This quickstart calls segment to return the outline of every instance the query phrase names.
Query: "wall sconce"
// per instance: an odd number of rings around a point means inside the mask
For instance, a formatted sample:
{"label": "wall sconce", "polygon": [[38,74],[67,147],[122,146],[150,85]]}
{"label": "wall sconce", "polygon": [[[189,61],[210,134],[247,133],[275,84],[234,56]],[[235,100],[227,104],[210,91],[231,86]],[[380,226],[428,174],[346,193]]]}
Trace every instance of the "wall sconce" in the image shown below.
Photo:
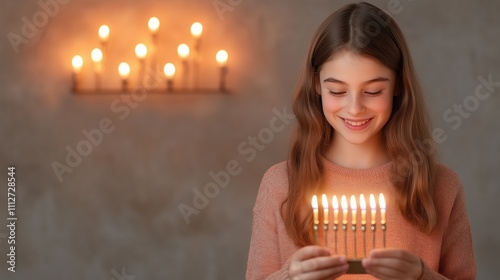
{"label": "wall sconce", "polygon": [[[149,92],[163,93],[190,92],[215,92],[224,93],[228,92],[226,85],[228,66],[227,68],[228,54],[225,50],[220,50],[216,53],[214,67],[216,70],[217,64],[220,69],[220,79],[218,89],[201,88],[199,82],[201,38],[203,30],[203,25],[198,22],[193,23],[190,29],[193,39],[193,45],[191,49],[186,43],[179,44],[177,48],[177,53],[182,63],[180,70],[182,78],[177,80],[182,80],[181,86],[174,85],[174,79],[177,73],[175,64],[169,62],[163,65],[163,74],[159,74],[158,54],[159,48],[158,31],[160,27],[160,22],[158,18],[153,17],[148,20],[148,27],[151,34],[151,44],[149,48],[145,44],[140,43],[135,46],[135,53],[139,62],[136,86],[145,88]],[[125,62],[121,62],[118,66],[117,70],[121,80],[121,85],[114,88],[103,88],[103,72],[111,70],[104,66],[108,60],[108,43],[110,36],[110,28],[106,25],[101,25],[98,32],[100,47],[92,49],[90,56],[93,66],[93,70],[95,78],[95,84],[94,88],[82,88],[82,79],[81,74],[82,70],[85,66],[84,59],[79,55],[74,56],[72,60],[73,71],[72,76],[72,92],[75,94],[94,93],[98,94],[103,93],[126,93],[130,92],[130,77],[131,69],[129,64]],[[161,83],[157,81],[165,79],[166,83]]]}

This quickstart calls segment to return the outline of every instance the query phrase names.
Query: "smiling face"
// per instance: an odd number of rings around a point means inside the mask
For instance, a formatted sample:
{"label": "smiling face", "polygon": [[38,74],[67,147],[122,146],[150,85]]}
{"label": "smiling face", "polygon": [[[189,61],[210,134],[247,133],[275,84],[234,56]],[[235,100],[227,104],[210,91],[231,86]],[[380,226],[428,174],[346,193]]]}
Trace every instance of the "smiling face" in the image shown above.
{"label": "smiling face", "polygon": [[320,92],[322,100],[323,112],[328,122],[335,129],[334,143],[354,144],[359,145],[381,143],[381,131],[391,115],[395,81],[395,74],[392,70],[373,58],[348,51],[341,50],[334,54],[331,59],[322,65],[319,73],[320,81]]}

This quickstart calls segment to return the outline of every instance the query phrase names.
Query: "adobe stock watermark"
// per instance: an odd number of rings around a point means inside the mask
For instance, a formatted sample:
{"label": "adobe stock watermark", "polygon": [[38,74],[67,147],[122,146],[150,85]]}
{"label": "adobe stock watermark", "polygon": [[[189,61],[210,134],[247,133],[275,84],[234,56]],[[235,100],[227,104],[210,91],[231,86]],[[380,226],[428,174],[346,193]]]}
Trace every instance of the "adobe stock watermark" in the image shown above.
{"label": "adobe stock watermark", "polygon": [[[71,173],[82,163],[84,158],[89,156],[95,148],[101,144],[106,136],[114,131],[116,127],[111,117],[103,117],[99,122],[97,127],[89,130],[85,129],[82,130],[83,138],[74,147],[69,145],[65,146],[66,154],[64,162],[54,161],[50,164],[59,182],[62,183],[64,173]],[[159,74],[155,74],[151,69],[147,69],[147,73],[144,78],[143,86],[137,87],[129,93],[121,95],[110,103],[110,110],[121,121],[125,120],[130,114],[132,109],[137,108],[141,102],[147,98],[148,92],[154,84],[158,84],[163,80]]]}
{"label": "adobe stock watermark", "polygon": [[39,30],[45,27],[48,23],[50,18],[55,17],[59,12],[61,8],[61,5],[66,5],[71,0],[40,0],[37,2],[40,9],[39,9],[34,13],[30,19],[25,16],[22,17],[21,20],[22,25],[20,34],[11,31],[6,35],[15,53],[19,53],[19,48],[21,44],[27,44],[29,40],[35,37]]}
{"label": "adobe stock watermark", "polygon": [[[191,221],[191,216],[200,214],[200,211],[206,208],[209,204],[211,199],[215,199],[219,195],[221,190],[227,187],[230,183],[232,178],[240,174],[244,170],[237,158],[227,161],[225,169],[217,172],[211,171],[208,173],[212,180],[205,184],[203,188],[199,188],[195,187],[192,189],[193,195],[191,203],[179,203],[178,208],[186,224],[189,225]],[[286,106],[280,111],[276,108],[272,109],[273,115],[269,121],[268,126],[260,129],[256,135],[252,135],[238,144],[237,149],[239,155],[242,156],[247,163],[251,162],[256,159],[258,153],[264,150],[274,139],[276,134],[281,132],[295,119],[295,115],[288,112]]]}
{"label": "adobe stock watermark", "polygon": [[224,14],[227,12],[233,12],[236,7],[240,5],[245,1],[243,0],[214,0],[212,3],[216,12],[217,12],[218,16],[220,20],[224,20]]}
{"label": "adobe stock watermark", "polygon": [[125,267],[122,267],[121,272],[121,274],[116,271],[116,269],[112,269],[111,273],[114,277],[109,280],[134,280],[135,278],[135,276],[131,275],[127,275],[125,269]]}

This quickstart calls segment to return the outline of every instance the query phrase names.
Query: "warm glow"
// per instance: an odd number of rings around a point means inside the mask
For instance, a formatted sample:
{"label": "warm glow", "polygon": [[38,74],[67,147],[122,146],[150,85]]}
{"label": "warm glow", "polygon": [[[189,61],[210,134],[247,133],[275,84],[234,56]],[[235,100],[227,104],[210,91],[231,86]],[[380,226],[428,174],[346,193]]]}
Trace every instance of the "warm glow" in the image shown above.
{"label": "warm glow", "polygon": [[72,62],[73,69],[75,73],[79,73],[83,65],[83,58],[79,55],[77,55],[73,57]]}
{"label": "warm glow", "polygon": [[107,41],[109,37],[110,31],[109,27],[106,25],[101,25],[98,31],[98,34],[101,41],[105,42]]}
{"label": "warm glow", "polygon": [[312,205],[314,217],[314,224],[319,224],[318,213],[318,203],[317,196],[315,195],[313,195],[312,200]]}
{"label": "warm glow", "polygon": [[148,22],[148,26],[150,30],[152,33],[156,33],[158,31],[160,24],[160,22],[158,18],[156,17],[151,17]]}
{"label": "warm glow", "polygon": [[166,63],[164,67],[164,73],[167,78],[172,78],[175,74],[176,69],[175,68],[174,64],[170,63]]}
{"label": "warm glow", "polygon": [[381,211],[381,224],[385,224],[386,220],[385,222],[386,205],[385,199],[383,194],[381,193],[380,192],[379,199],[379,203]]}
{"label": "warm glow", "polygon": [[374,196],[373,194],[370,194],[370,199],[371,217],[371,223],[373,226],[376,222],[375,217],[376,219],[376,208],[377,208]]}
{"label": "warm glow", "polygon": [[98,48],[94,48],[91,53],[91,57],[92,61],[97,63],[101,61],[102,61],[103,56],[102,51]]}
{"label": "warm glow", "polygon": [[125,62],[121,62],[118,67],[118,71],[121,77],[124,79],[128,77],[130,73],[130,66]]}
{"label": "warm glow", "polygon": [[148,50],[147,52],[147,48],[144,44],[140,43],[141,44],[137,44],[135,48],[135,53],[138,58],[142,60],[143,59],[146,57]]}
{"label": "warm glow", "polygon": [[347,219],[348,205],[347,200],[345,195],[342,195],[341,200],[341,204],[343,211],[343,224],[347,224]]}
{"label": "warm glow", "polygon": [[355,225],[356,223],[357,209],[357,205],[356,200],[354,195],[352,195],[350,201],[351,212],[352,218],[352,225]]}
{"label": "warm glow", "polygon": [[199,38],[201,36],[203,29],[202,23],[196,22],[191,25],[191,33],[195,38]]}
{"label": "warm glow", "polygon": [[189,56],[190,50],[187,44],[180,44],[177,49],[178,54],[180,58],[185,59]]}
{"label": "warm glow", "polygon": [[362,216],[362,224],[365,225],[366,223],[366,202],[363,194],[361,194],[360,197],[360,205]]}
{"label": "warm glow", "polygon": [[225,66],[227,63],[228,57],[228,53],[224,50],[219,50],[216,55],[216,61],[218,62],[219,66]]}
{"label": "warm glow", "polygon": [[328,208],[328,202],[327,197],[324,193],[322,196],[322,204],[324,212],[324,224],[328,224],[329,223],[328,216],[329,211]]}
{"label": "warm glow", "polygon": [[338,217],[339,209],[338,211],[339,207],[338,200],[335,194],[332,198],[332,206],[334,210],[334,223],[337,224],[338,224]]}

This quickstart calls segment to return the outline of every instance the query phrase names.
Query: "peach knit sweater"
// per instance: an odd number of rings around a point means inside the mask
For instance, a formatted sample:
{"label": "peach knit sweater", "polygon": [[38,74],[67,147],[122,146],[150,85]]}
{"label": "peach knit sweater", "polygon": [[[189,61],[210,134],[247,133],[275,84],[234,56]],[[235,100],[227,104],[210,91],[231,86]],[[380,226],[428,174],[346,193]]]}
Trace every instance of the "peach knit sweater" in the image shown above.
{"label": "peach knit sweater", "polygon": [[[464,194],[461,183],[456,173],[442,165],[438,166],[437,182],[435,192],[435,203],[438,221],[435,228],[429,235],[420,231],[400,214],[395,204],[395,191],[389,179],[391,163],[369,169],[352,169],[341,167],[323,159],[327,186],[324,192],[331,198],[333,194],[349,196],[363,194],[366,198],[371,194],[384,193],[387,204],[387,220],[386,243],[387,248],[398,248],[407,250],[421,257],[425,264],[423,279],[475,279],[476,271],[469,222],[467,215]],[[253,212],[252,234],[246,275],[246,279],[288,279],[288,267],[292,254],[299,249],[288,236],[280,212],[280,206],[286,197],[288,187],[287,166],[285,161],[270,168],[263,177]],[[339,229],[337,238],[338,254],[345,254],[343,230]],[[357,236],[357,256],[362,258],[362,233],[358,227]],[[348,236],[347,257],[352,258],[354,254],[352,233]],[[369,275],[344,275],[338,279],[376,279]],[[383,247],[379,224],[376,239],[376,247]],[[330,248],[333,253],[333,231],[331,225],[328,234]],[[369,229],[367,229],[367,253],[372,248]],[[324,238],[320,232],[320,245],[324,245]],[[330,222],[333,216],[330,212]],[[360,222],[358,213],[358,225]]]}

